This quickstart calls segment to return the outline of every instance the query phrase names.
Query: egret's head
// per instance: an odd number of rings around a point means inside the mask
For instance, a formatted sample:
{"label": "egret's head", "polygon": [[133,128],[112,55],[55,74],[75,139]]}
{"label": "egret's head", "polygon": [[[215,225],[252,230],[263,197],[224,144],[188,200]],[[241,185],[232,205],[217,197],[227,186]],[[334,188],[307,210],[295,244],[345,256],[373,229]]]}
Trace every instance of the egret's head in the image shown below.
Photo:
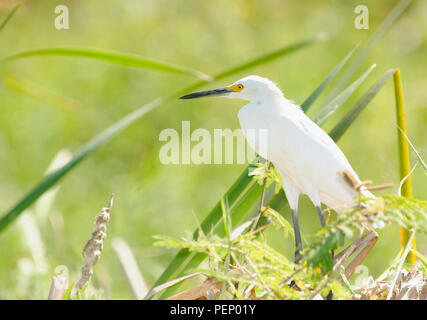
{"label": "egret's head", "polygon": [[237,98],[246,100],[251,101],[262,98],[283,97],[281,90],[270,80],[259,76],[252,75],[239,80],[229,86],[217,89],[193,93],[182,96],[180,99],[190,99],[203,97],[214,96],[233,98]]}

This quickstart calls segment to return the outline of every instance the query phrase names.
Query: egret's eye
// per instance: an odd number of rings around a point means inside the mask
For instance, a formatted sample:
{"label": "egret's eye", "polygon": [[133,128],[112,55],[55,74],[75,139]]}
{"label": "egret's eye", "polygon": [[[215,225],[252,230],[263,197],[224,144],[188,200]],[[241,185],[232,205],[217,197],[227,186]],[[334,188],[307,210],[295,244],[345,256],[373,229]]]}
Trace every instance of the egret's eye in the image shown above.
{"label": "egret's eye", "polygon": [[229,86],[226,88],[230,89],[235,92],[241,92],[239,91],[243,90],[244,86],[241,84],[237,84]]}

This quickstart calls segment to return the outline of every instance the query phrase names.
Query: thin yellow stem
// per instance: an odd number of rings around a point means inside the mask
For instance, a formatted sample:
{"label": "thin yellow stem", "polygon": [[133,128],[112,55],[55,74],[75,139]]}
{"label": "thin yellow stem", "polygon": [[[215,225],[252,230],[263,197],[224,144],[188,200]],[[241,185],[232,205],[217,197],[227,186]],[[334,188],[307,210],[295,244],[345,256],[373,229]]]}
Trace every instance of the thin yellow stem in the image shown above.
{"label": "thin yellow stem", "polygon": [[[410,198],[412,197],[412,190],[410,170],[409,145],[404,135],[407,135],[406,121],[404,107],[403,94],[401,78],[399,69],[396,69],[394,76],[394,82],[396,102],[396,110],[398,130],[398,145],[400,168],[400,181],[406,177],[407,177],[403,183],[401,191],[402,196]],[[400,234],[401,232],[401,248],[405,247],[410,237],[411,232],[401,226]],[[412,252],[407,255],[406,262],[411,262],[414,266],[416,263],[416,257]],[[412,242],[412,247],[414,250],[416,246],[415,235]]]}

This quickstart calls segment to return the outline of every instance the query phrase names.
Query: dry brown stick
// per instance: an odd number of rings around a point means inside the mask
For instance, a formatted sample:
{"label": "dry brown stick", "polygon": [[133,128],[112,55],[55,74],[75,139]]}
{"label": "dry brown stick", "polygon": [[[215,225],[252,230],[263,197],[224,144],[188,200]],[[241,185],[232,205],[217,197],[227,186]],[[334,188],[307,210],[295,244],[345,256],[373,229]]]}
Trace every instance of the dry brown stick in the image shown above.
{"label": "dry brown stick", "polygon": [[366,236],[370,236],[366,238],[364,242],[365,246],[359,254],[347,265],[345,269],[344,274],[346,278],[350,278],[354,272],[357,266],[361,264],[363,262],[367,255],[374,246],[376,243],[378,239],[378,234],[375,232],[371,232]]}
{"label": "dry brown stick", "polygon": [[67,282],[68,282],[66,277],[59,275],[58,276],[54,276],[52,279],[50,290],[48,296],[48,300],[62,300],[64,296],[65,292],[67,288]]}
{"label": "dry brown stick", "polygon": [[357,191],[360,192],[360,188],[364,185],[367,190],[380,190],[390,188],[394,186],[393,184],[385,184],[374,186],[366,186],[373,183],[371,180],[363,181],[359,183],[355,176],[349,171],[348,170],[344,170],[342,171],[338,171],[337,173],[342,177],[343,177],[346,182],[353,188]]}
{"label": "dry brown stick", "polygon": [[85,262],[81,270],[82,274],[75,286],[76,289],[75,294],[76,298],[78,296],[79,292],[89,281],[93,273],[92,268],[98,261],[100,257],[103,247],[103,243],[106,236],[107,228],[107,222],[109,221],[110,213],[113,203],[114,198],[114,194],[112,194],[109,203],[108,207],[103,208],[101,212],[95,219],[95,226],[93,230],[91,238],[87,241],[83,249],[82,255],[83,255]]}
{"label": "dry brown stick", "polygon": [[[357,240],[337,255],[334,259],[335,265],[334,263],[333,271],[337,271],[344,262],[355,252],[364,244],[368,243],[364,249],[351,261],[349,265],[345,270],[345,274],[348,279],[353,273],[355,269],[365,258],[368,253],[372,248],[376,242],[378,238],[378,234],[374,231],[369,233],[363,237]],[[316,290],[310,295],[309,300],[312,300],[329,282],[338,278],[340,274],[339,272],[334,276],[329,276],[325,283]]]}
{"label": "dry brown stick", "polygon": [[183,281],[196,276],[201,275],[203,274],[199,272],[197,272],[195,273],[178,278],[162,284],[155,287],[150,290],[142,300],[147,300],[149,299],[156,294],[166,289]]}
{"label": "dry brown stick", "polygon": [[250,231],[246,233],[247,235],[254,234],[261,232],[262,230],[267,228],[273,224],[271,223],[263,225],[262,226],[258,228],[253,231]]}
{"label": "dry brown stick", "polygon": [[346,182],[353,188],[357,190],[358,190],[357,187],[359,184],[358,180],[354,176],[349,170],[344,170],[340,171],[337,171],[338,174],[342,177],[343,177]]}
{"label": "dry brown stick", "polygon": [[366,189],[371,191],[380,190],[391,188],[395,185],[392,184],[383,184],[379,185],[366,187]]}
{"label": "dry brown stick", "polygon": [[222,289],[223,282],[216,282],[212,279],[210,279],[200,285],[177,294],[166,299],[169,300],[191,300],[206,299],[208,294],[211,290],[213,294],[215,294]]}
{"label": "dry brown stick", "polygon": [[376,240],[363,257],[362,261],[366,256],[369,251],[373,246],[375,244],[377,237],[378,239],[378,234],[374,231],[372,231],[361,238],[356,240],[356,241],[351,244],[345,249],[339,253],[334,257],[334,266],[333,270],[337,270],[339,266],[343,263],[355,252],[363,245],[367,243],[369,243],[374,239]]}

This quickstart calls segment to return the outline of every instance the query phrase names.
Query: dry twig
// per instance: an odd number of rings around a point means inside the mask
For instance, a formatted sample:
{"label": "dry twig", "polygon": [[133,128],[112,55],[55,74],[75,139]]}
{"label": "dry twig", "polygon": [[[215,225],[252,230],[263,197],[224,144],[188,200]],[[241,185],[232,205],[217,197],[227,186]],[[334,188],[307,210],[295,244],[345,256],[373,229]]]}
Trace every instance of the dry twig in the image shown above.
{"label": "dry twig", "polygon": [[217,281],[213,279],[209,279],[200,285],[177,294],[173,296],[168,298],[168,300],[204,300],[220,291],[223,285],[223,282]]}
{"label": "dry twig", "polygon": [[64,296],[65,292],[67,288],[67,278],[61,275],[59,275],[53,277],[48,297],[48,300],[62,300]]}
{"label": "dry twig", "polygon": [[362,247],[362,251],[349,263],[345,269],[344,274],[346,278],[350,278],[357,266],[361,264],[366,257],[369,252],[374,246],[378,239],[378,234],[373,231],[358,239],[334,257],[334,270],[337,270],[341,264],[345,262],[350,256]]}
{"label": "dry twig", "polygon": [[107,223],[110,217],[110,211],[113,204],[114,194],[112,194],[109,203],[108,207],[103,208],[101,212],[95,219],[95,226],[91,237],[84,246],[82,254],[84,258],[85,262],[81,270],[82,274],[79,280],[75,286],[76,290],[75,295],[77,297],[80,290],[82,290],[89,281],[93,273],[92,268],[98,261],[100,257],[103,246],[104,240],[107,234]]}

